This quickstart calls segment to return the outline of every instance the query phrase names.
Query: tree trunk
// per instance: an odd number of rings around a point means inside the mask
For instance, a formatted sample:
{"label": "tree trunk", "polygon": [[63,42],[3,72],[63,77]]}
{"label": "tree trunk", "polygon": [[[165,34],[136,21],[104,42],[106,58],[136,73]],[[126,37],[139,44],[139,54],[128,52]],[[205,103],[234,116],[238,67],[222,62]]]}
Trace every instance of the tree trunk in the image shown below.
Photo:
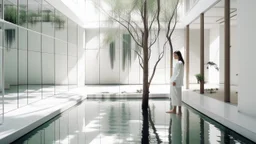
{"label": "tree trunk", "polygon": [[170,79],[172,77],[173,71],[173,48],[171,38],[168,38],[168,40],[170,48]]}
{"label": "tree trunk", "polygon": [[149,54],[148,55],[149,50],[148,43],[149,34],[148,23],[148,13],[147,4],[147,0],[145,0],[144,5],[144,14],[143,19],[144,29],[144,33],[142,35],[142,39],[143,55],[144,62],[143,63],[143,94],[142,105],[142,109],[144,109],[144,110],[148,108],[149,91],[148,72],[149,74],[148,70]]}
{"label": "tree trunk", "polygon": [[171,49],[170,54],[170,79],[172,77],[173,73],[173,53]]}
{"label": "tree trunk", "polygon": [[[148,61],[149,63],[148,56],[148,45],[146,41],[143,45],[143,55],[144,59],[143,68],[143,94],[142,105],[142,109],[147,109],[148,107],[149,91],[149,85],[148,78],[149,74],[148,69]],[[145,39],[146,39],[146,37],[145,35]],[[147,35],[146,33],[144,34]]]}

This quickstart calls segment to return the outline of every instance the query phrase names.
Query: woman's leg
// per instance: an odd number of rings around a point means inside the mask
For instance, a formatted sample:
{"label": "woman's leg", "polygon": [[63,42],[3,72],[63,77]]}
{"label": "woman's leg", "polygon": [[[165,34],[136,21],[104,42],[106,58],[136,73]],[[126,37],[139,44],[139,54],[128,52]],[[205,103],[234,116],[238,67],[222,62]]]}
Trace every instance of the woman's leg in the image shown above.
{"label": "woman's leg", "polygon": [[180,87],[176,87],[177,94],[176,97],[177,95],[177,99],[178,113],[181,114],[182,112],[181,106],[182,104],[182,99],[181,101],[182,97],[182,88]]}
{"label": "woman's leg", "polygon": [[177,94],[176,87],[171,85],[170,88],[170,94],[172,106],[173,108],[169,111],[166,112],[168,113],[176,113],[177,103],[178,102],[177,99]]}

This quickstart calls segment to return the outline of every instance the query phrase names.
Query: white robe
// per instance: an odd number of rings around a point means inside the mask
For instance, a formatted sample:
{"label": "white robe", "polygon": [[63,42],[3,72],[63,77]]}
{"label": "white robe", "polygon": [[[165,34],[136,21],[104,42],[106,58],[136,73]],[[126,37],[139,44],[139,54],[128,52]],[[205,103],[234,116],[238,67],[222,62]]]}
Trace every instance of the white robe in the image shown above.
{"label": "white robe", "polygon": [[[170,84],[170,95],[172,103],[172,106],[181,106],[182,89],[183,84],[184,70],[184,66],[182,62],[180,61],[178,61],[175,65],[173,73],[173,76],[171,77]],[[177,83],[176,84],[176,86],[173,86],[173,82]]]}

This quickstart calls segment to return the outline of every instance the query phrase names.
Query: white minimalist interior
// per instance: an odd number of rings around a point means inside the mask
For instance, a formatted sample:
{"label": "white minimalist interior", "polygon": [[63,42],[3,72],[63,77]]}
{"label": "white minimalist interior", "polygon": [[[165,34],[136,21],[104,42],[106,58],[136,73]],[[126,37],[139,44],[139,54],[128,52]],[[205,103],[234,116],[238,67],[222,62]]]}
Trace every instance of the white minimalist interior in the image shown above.
{"label": "white minimalist interior", "polygon": [[[42,112],[22,133],[26,133],[63,111],[65,106],[71,107],[87,98],[94,98],[98,95],[115,93],[119,97],[128,93],[132,93],[139,97],[143,82],[143,71],[140,66],[137,54],[132,50],[137,48],[136,43],[126,30],[119,23],[113,23],[105,13],[94,4],[101,3],[104,7],[104,0],[4,0],[0,2],[0,7],[5,11],[0,13],[0,124],[0,141],[10,142],[23,135],[17,135],[18,130],[22,130],[22,125],[12,125],[11,131],[8,126],[22,118],[10,120],[17,113],[23,110],[33,113],[41,108],[39,105],[49,104],[46,109],[54,105],[59,105],[52,111]],[[186,26],[189,26],[189,73],[184,74],[189,76],[188,83],[190,88],[186,90],[184,85],[184,94],[183,101],[200,112],[249,139],[256,142],[256,134],[253,124],[256,120],[256,100],[254,96],[255,80],[255,65],[253,60],[255,51],[254,44],[255,24],[256,20],[253,16],[256,2],[252,0],[230,0],[230,72],[231,104],[224,103],[225,65],[226,60],[225,53],[225,0],[180,0],[178,12],[179,17],[176,28],[172,36],[173,50],[180,50],[182,54],[186,59]],[[170,64],[177,61],[170,61],[170,49],[167,45],[163,58],[156,69],[156,73],[150,89],[151,98],[156,98],[161,95],[165,99],[169,100]],[[195,75],[200,73],[200,16],[203,12],[204,16],[204,73],[205,89],[219,88],[215,94],[199,94],[199,85]],[[156,42],[152,47],[152,53],[149,63],[149,73],[151,76],[156,60],[163,49],[165,41],[166,29],[162,28]],[[216,64],[218,68],[207,65],[208,61]],[[112,36],[111,42],[107,41],[110,35]],[[12,137],[12,133],[17,136]]]}

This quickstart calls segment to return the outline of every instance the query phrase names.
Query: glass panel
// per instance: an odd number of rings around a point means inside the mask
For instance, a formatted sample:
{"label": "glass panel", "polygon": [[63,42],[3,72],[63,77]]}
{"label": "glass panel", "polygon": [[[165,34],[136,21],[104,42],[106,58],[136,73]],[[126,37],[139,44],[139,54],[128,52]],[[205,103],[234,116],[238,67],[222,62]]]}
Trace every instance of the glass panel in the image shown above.
{"label": "glass panel", "polygon": [[28,63],[27,59],[28,61],[27,51],[25,50],[19,50],[19,88],[18,86],[19,90],[19,107],[24,106],[28,103],[28,98],[27,100],[28,92],[28,68],[27,61]]}
{"label": "glass panel", "polygon": [[28,102],[31,103],[37,101],[38,101],[42,98],[41,89],[42,88],[41,83],[42,83],[41,76],[41,53],[39,52],[29,51],[28,54],[28,93]]}
{"label": "glass panel", "polygon": [[85,78],[85,83],[88,84],[99,84],[99,71],[100,73],[99,68],[99,50],[87,50],[86,53],[85,59],[86,65],[85,63],[86,69],[85,67],[86,71]]}
{"label": "glass panel", "polygon": [[54,39],[52,37],[44,36],[43,34],[42,39],[42,52],[45,53],[54,53]]}
{"label": "glass panel", "polygon": [[[123,84],[129,84],[129,56],[130,56],[129,54],[129,46],[128,48],[129,44],[127,43],[129,40],[130,38],[127,37],[130,35],[126,35],[121,33],[120,36],[119,42],[120,56],[120,83]],[[128,39],[128,41],[125,40],[126,37]]]}
{"label": "glass panel", "polygon": [[58,54],[67,55],[67,43],[65,41],[59,40],[56,39],[55,42],[55,54]]}
{"label": "glass panel", "polygon": [[58,11],[56,9],[55,14],[55,37],[65,41],[67,41],[67,17]]}
{"label": "glass panel", "polygon": [[28,55],[27,51],[28,47],[27,42],[27,30],[23,28],[19,28],[19,33],[18,37],[19,39],[18,43],[19,55],[19,63],[18,61],[19,66],[17,67],[19,67],[18,71],[19,81],[18,87],[19,91],[19,98],[18,96],[19,103],[19,107],[25,106],[28,102],[28,66]]}
{"label": "glass panel", "polygon": [[35,51],[40,52],[41,50],[41,35],[38,33],[30,31],[28,31],[28,41],[29,39],[28,46],[28,50],[31,51]]}
{"label": "glass panel", "polygon": [[26,29],[20,28],[19,29],[19,38],[18,36],[19,40],[19,44],[18,45],[20,50],[27,50],[28,48],[27,40],[28,38],[27,39],[28,31]]}
{"label": "glass panel", "polygon": [[142,49],[136,45],[134,41],[132,39],[131,48],[132,46],[131,56],[129,76],[129,84],[139,84],[140,82],[140,75],[142,78],[142,74],[140,74],[140,70],[141,68],[139,64],[139,60],[137,54],[134,50],[136,50],[138,52],[142,51]]}
{"label": "glass panel", "polygon": [[4,83],[3,78],[4,80],[3,76],[4,72],[3,71],[3,64],[4,66],[3,60],[4,56],[3,58],[3,41],[2,43],[3,37],[3,30],[2,23],[0,23],[0,124],[3,123],[3,117],[4,105],[3,101],[4,97],[4,92],[3,94],[4,88]]}
{"label": "glass panel", "polygon": [[120,71],[119,62],[120,64],[119,59],[119,49],[116,49],[116,44],[115,42],[111,42],[111,43],[107,45],[102,49],[100,49],[100,84],[119,84],[120,82],[120,76],[119,69]]}
{"label": "glass panel", "polygon": [[69,56],[68,59],[68,77],[69,89],[71,89],[77,87],[77,57]]}
{"label": "glass panel", "polygon": [[14,24],[17,24],[17,0],[4,0],[4,18],[5,20]]}
{"label": "glass panel", "polygon": [[67,64],[68,66],[67,61],[67,55],[62,55],[56,54],[55,57],[55,88],[56,94],[61,93],[59,92],[64,92],[68,90],[68,69]]}
{"label": "glass panel", "polygon": [[77,24],[73,22],[73,21],[69,19],[68,22],[68,42],[70,43],[77,44]]}
{"label": "glass panel", "polygon": [[68,55],[71,56],[77,56],[77,45],[70,43],[68,43]]}
{"label": "glass panel", "polygon": [[18,68],[18,52],[16,48],[17,48],[17,29],[14,25],[10,24],[5,24],[5,47],[4,45],[5,51],[5,57],[4,55],[5,60],[4,63],[5,61],[4,67],[5,65],[5,83],[4,81],[5,89],[5,98],[4,96],[5,104],[5,110],[3,111],[7,112],[15,109],[18,107],[17,102],[18,104],[17,98],[18,100]]}
{"label": "glass panel", "polygon": [[27,27],[27,0],[19,0],[19,11],[18,15],[19,15],[18,19],[18,23],[20,26]]}
{"label": "glass panel", "polygon": [[5,95],[4,99],[5,103],[5,112],[8,112],[17,108],[18,90],[18,85],[17,87],[18,81],[18,75],[17,70],[18,72],[17,66],[18,68],[17,61],[18,63],[17,54],[18,54],[17,49],[5,49],[5,65],[4,63],[5,69]]}
{"label": "glass panel", "polygon": [[42,33],[52,36],[54,36],[54,7],[53,7],[45,1],[43,1],[42,12]]}
{"label": "glass panel", "polygon": [[[0,10],[0,17],[2,20],[3,18],[2,19],[3,14],[2,8]],[[2,6],[2,2],[4,1],[0,1],[0,2],[1,8]]]}
{"label": "glass panel", "polygon": [[38,32],[41,32],[41,18],[42,20],[41,15],[41,0],[28,0],[28,28],[34,30]]}
{"label": "glass panel", "polygon": [[43,83],[42,81],[43,87],[43,98],[46,98],[54,95],[54,62],[53,64],[54,60],[54,54],[42,53],[42,70],[43,74],[42,72]]}

